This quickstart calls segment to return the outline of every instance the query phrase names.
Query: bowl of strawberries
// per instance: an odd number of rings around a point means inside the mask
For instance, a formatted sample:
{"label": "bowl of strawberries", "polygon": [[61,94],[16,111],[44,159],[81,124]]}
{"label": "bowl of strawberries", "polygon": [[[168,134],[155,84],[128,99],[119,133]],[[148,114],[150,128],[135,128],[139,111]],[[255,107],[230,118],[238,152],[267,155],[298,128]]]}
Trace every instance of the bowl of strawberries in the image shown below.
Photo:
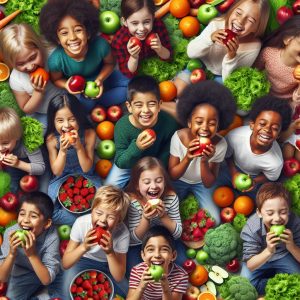
{"label": "bowl of strawberries", "polygon": [[85,177],[81,175],[74,175],[68,177],[61,185],[58,192],[58,199],[61,205],[67,210],[72,213],[83,213],[91,210],[91,206],[95,195],[96,189],[95,185],[91,181]]}
{"label": "bowl of strawberries", "polygon": [[70,285],[70,293],[71,299],[75,300],[83,299],[87,299],[112,300],[114,293],[114,287],[112,282],[108,275],[103,272],[99,270],[93,269],[87,269],[77,274],[72,281]]}

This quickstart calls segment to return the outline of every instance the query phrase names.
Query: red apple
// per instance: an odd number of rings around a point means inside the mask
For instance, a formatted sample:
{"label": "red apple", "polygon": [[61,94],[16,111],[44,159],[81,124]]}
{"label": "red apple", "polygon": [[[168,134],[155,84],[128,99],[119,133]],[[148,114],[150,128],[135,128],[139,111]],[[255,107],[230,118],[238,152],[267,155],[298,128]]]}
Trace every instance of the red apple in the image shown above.
{"label": "red apple", "polygon": [[189,259],[185,260],[182,266],[188,274],[193,272],[196,267],[196,264],[193,259]]}
{"label": "red apple", "polygon": [[296,139],[296,144],[295,145],[298,151],[300,151],[300,139],[298,139],[297,141]]}
{"label": "red apple", "polygon": [[7,211],[15,211],[17,208],[19,204],[18,196],[11,192],[9,192],[4,195],[4,196],[0,198],[0,207]]}
{"label": "red apple", "polygon": [[205,70],[200,69],[196,69],[194,70],[193,70],[190,76],[190,80],[193,84],[204,80],[206,79],[206,75],[204,71]]}
{"label": "red apple", "polygon": [[230,272],[234,273],[239,271],[240,267],[240,264],[237,258],[232,259],[230,262],[229,261],[226,265],[226,269]]}
{"label": "red apple", "polygon": [[101,239],[102,239],[104,234],[107,234],[107,231],[103,228],[99,226],[98,226],[94,228],[96,230],[95,235],[96,237],[95,242],[96,242],[100,245],[104,245],[101,243]]}
{"label": "red apple", "polygon": [[76,142],[76,138],[74,137],[74,133],[71,131],[67,131],[69,132],[64,132],[63,135],[65,137],[68,139],[70,144],[74,144]]}
{"label": "red apple", "polygon": [[62,258],[67,247],[69,240],[62,240],[61,242],[60,240],[59,249],[60,255]]}
{"label": "red apple", "polygon": [[224,1],[220,4],[216,6],[217,10],[221,13],[225,13],[235,1],[236,0],[226,0]]}
{"label": "red apple", "polygon": [[199,8],[200,6],[201,5],[205,3],[205,0],[189,0],[190,6],[192,8]]}
{"label": "red apple", "polygon": [[290,8],[286,6],[283,6],[279,8],[276,13],[276,18],[279,24],[282,25],[284,23],[293,16],[293,10]]}
{"label": "red apple", "polygon": [[74,75],[73,77],[72,75],[68,83],[68,85],[69,89],[73,92],[82,92],[84,90],[86,82],[84,78],[82,76],[78,75]]}
{"label": "red apple", "polygon": [[92,120],[93,121],[97,123],[99,123],[105,120],[106,118],[106,111],[104,107],[100,106],[96,106],[92,111],[90,116]]}
{"label": "red apple", "polygon": [[142,44],[140,40],[136,37],[132,37],[128,40],[131,42],[132,47],[139,46],[141,49],[142,45]]}
{"label": "red apple", "polygon": [[152,40],[157,38],[157,37],[156,33],[152,33],[154,32],[150,33],[147,37],[145,41],[145,44],[150,47],[151,45]]}
{"label": "red apple", "polygon": [[199,288],[198,288],[194,286],[189,286],[186,292],[183,296],[182,299],[185,300],[197,300],[198,296],[199,296],[200,292]]}
{"label": "red apple", "polygon": [[296,0],[293,4],[292,6],[294,14],[300,14],[300,0]]}
{"label": "red apple", "polygon": [[109,121],[113,122],[117,122],[121,117],[123,112],[122,111],[121,107],[117,105],[114,105],[110,107],[107,110],[107,117]]}
{"label": "red apple", "polygon": [[0,12],[0,20],[4,19],[5,17],[5,15],[3,11],[1,9]]}
{"label": "red apple", "polygon": [[220,215],[221,219],[223,223],[229,223],[233,221],[233,220],[236,215],[236,213],[233,208],[230,207],[226,207],[222,209]]}
{"label": "red apple", "polygon": [[202,155],[203,151],[207,146],[211,144],[211,140],[208,138],[200,136],[199,139],[199,148],[194,151],[193,150],[193,155],[200,155],[198,156]]}
{"label": "red apple", "polygon": [[7,286],[8,286],[7,282],[0,282],[0,296],[4,296],[6,294]]}
{"label": "red apple", "polygon": [[227,34],[226,38],[222,40],[223,44],[227,45],[228,42],[236,37],[236,33],[229,29],[225,29],[225,31]]}
{"label": "red apple", "polygon": [[22,177],[20,181],[20,185],[21,189],[25,192],[32,192],[38,190],[39,184],[37,177],[33,175],[26,175]]}
{"label": "red apple", "polygon": [[283,172],[286,177],[291,177],[300,171],[300,163],[297,159],[293,158],[291,158],[289,159],[284,161],[283,168]]}
{"label": "red apple", "polygon": [[149,135],[156,140],[156,134],[154,130],[152,129],[147,129],[142,132],[145,132],[147,135],[148,137]]}

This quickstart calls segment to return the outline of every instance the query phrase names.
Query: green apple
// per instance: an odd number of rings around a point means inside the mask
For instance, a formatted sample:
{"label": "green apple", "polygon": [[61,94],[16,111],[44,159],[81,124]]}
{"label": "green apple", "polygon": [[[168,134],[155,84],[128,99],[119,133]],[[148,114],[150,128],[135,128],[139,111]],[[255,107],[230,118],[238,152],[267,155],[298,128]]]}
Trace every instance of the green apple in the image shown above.
{"label": "green apple", "polygon": [[149,269],[151,275],[154,280],[154,281],[158,282],[161,278],[164,272],[164,270],[162,266],[158,265],[151,265]]}
{"label": "green apple", "polygon": [[120,19],[118,15],[115,12],[111,11],[105,11],[101,13],[99,17],[100,31],[104,33],[109,35],[113,34],[119,29],[120,25]]}
{"label": "green apple", "polygon": [[70,225],[64,224],[65,225],[60,225],[57,229],[58,235],[61,241],[62,240],[68,240],[70,239],[71,227]]}
{"label": "green apple", "polygon": [[186,255],[187,257],[192,259],[196,257],[196,253],[197,253],[195,249],[190,248],[186,250]]}
{"label": "green apple", "polygon": [[96,151],[97,151],[97,155],[102,159],[111,159],[115,156],[116,150],[115,143],[111,140],[102,140],[98,145]]}
{"label": "green apple", "polygon": [[100,91],[100,89],[97,85],[96,82],[92,81],[88,81],[87,80],[86,85],[84,92],[85,95],[90,98],[96,98]]}
{"label": "green apple", "polygon": [[14,234],[15,235],[17,236],[22,243],[22,245],[24,245],[26,241],[26,236],[28,233],[28,231],[27,230],[19,229],[20,230],[16,230]]}
{"label": "green apple", "polygon": [[200,6],[198,10],[197,17],[201,24],[207,25],[210,21],[218,15],[218,10],[213,6],[208,4],[204,4]]}
{"label": "green apple", "polygon": [[272,225],[270,228],[270,232],[274,232],[277,236],[280,236],[284,231],[286,229],[285,225]]}
{"label": "green apple", "polygon": [[206,263],[206,262],[209,257],[208,253],[207,252],[203,250],[199,250],[196,255],[196,260],[199,264],[203,264],[202,265]]}
{"label": "green apple", "polygon": [[236,189],[240,191],[244,191],[248,189],[252,186],[252,180],[250,176],[246,174],[242,173],[239,173],[234,179],[234,183],[236,187]]}
{"label": "green apple", "polygon": [[201,69],[203,67],[201,61],[198,59],[191,59],[188,61],[187,68],[190,72],[191,72],[196,69]]}

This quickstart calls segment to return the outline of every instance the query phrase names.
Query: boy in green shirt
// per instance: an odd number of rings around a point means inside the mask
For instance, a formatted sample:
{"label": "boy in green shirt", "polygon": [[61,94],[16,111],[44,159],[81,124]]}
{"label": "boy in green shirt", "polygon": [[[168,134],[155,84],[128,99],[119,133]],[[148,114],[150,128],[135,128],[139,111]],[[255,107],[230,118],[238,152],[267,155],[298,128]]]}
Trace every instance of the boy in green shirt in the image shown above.
{"label": "boy in green shirt", "polygon": [[[115,162],[105,183],[107,185],[111,184],[121,187],[126,186],[130,176],[130,170],[139,159],[146,156],[153,156],[159,158],[167,166],[169,155],[171,137],[178,128],[178,126],[174,118],[173,118],[165,112],[160,110],[161,103],[158,83],[151,76],[136,76],[128,83],[128,89],[126,105],[130,114],[123,116],[116,124],[114,134],[114,138],[116,146],[116,151]],[[156,132],[154,136],[152,131]]]}

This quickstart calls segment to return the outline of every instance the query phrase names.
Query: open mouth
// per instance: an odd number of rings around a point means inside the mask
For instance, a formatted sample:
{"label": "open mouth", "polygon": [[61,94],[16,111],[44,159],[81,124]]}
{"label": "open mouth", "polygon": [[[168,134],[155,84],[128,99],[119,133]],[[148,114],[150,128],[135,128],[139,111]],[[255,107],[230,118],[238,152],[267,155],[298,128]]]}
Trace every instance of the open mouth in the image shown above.
{"label": "open mouth", "polygon": [[76,51],[80,50],[80,43],[78,42],[76,43],[72,43],[68,45],[69,49],[72,51]]}
{"label": "open mouth", "polygon": [[159,194],[159,191],[148,191],[147,194],[150,198],[158,198]]}
{"label": "open mouth", "polygon": [[263,134],[259,134],[258,137],[259,140],[264,143],[269,143],[271,141],[271,137],[267,135]]}
{"label": "open mouth", "polygon": [[231,28],[232,26],[231,30],[235,33],[238,34],[242,34],[240,33],[244,30],[242,28],[232,23]]}
{"label": "open mouth", "polygon": [[23,230],[32,231],[32,228],[27,226],[21,226],[21,227]]}
{"label": "open mouth", "polygon": [[151,261],[151,264],[154,265],[158,265],[162,266],[164,263],[164,261]]}

